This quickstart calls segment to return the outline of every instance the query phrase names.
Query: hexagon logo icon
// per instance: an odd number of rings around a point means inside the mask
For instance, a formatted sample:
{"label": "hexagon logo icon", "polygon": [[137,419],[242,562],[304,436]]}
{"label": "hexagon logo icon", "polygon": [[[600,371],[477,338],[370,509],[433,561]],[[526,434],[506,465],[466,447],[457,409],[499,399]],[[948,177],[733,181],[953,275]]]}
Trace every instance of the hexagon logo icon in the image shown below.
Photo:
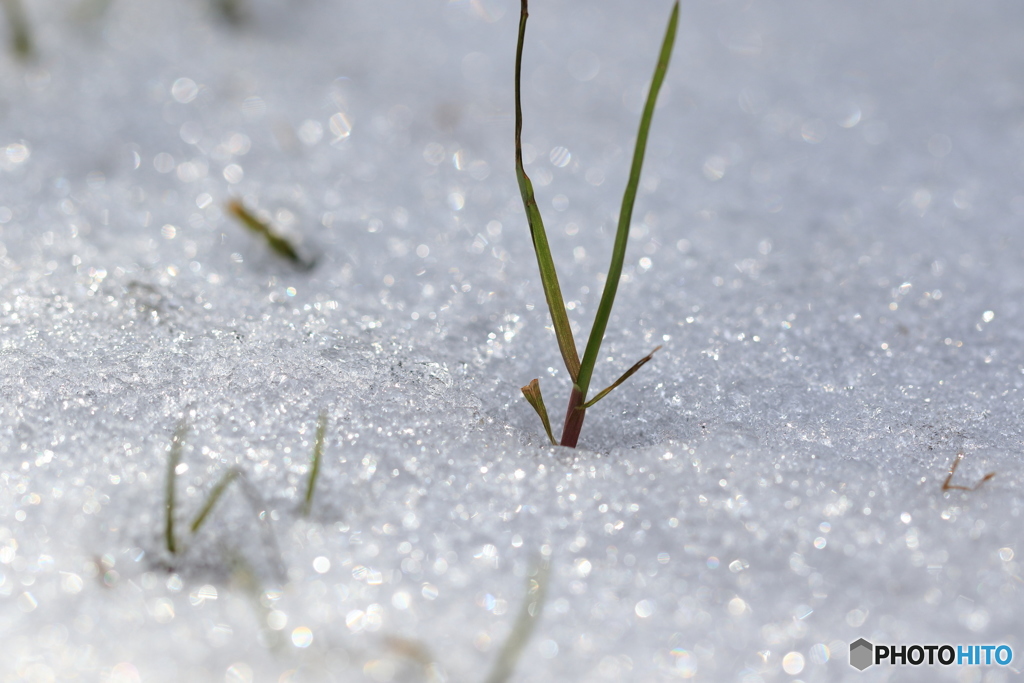
{"label": "hexagon logo icon", "polygon": [[859,670],[862,671],[873,664],[873,645],[864,638],[861,638],[850,644],[850,665]]}

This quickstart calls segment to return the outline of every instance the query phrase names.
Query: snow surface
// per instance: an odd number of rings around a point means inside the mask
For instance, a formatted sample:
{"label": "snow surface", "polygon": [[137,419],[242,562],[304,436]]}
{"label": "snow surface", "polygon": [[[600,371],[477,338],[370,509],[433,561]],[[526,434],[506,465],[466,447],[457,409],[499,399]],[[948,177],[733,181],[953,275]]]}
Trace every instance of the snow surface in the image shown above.
{"label": "snow surface", "polygon": [[[569,391],[546,313],[513,172],[511,85],[518,7],[512,0],[247,1],[248,22],[232,28],[205,2],[27,2],[39,55],[28,64],[0,57],[0,478],[0,677],[5,681],[483,681],[510,629],[541,556],[552,565],[542,616],[512,679],[520,681],[1010,681],[1022,667],[1021,477],[1024,281],[1024,5],[1013,1],[685,1],[676,49],[656,118],[621,289],[594,386],[607,382],[659,343],[654,361],[590,412],[577,452],[550,447],[518,387],[538,376],[557,424]],[[578,336],[583,339],[596,303],[644,90],[670,7],[668,2],[546,1],[533,6],[525,54],[524,142]],[[879,643],[1008,643],[1018,653],[1011,667],[850,668],[847,644],[860,636]],[[243,197],[319,259],[313,271],[296,271],[224,213],[231,196]],[[179,482],[181,555],[170,557],[163,542],[164,481],[171,436],[183,416],[189,425]],[[310,519],[298,515],[319,411],[329,412],[326,456]],[[216,480],[234,464],[244,472],[194,538],[184,528]],[[996,472],[978,491],[941,491],[942,480],[961,451],[955,482],[967,487]]]}

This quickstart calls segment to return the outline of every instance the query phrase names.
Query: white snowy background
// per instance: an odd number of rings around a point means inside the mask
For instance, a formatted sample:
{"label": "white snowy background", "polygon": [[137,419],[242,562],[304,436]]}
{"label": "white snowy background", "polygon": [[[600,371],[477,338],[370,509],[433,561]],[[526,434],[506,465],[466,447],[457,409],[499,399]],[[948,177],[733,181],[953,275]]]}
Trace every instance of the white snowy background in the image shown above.
{"label": "white snowy background", "polygon": [[[542,613],[513,681],[1012,681],[1022,667],[1021,462],[1024,359],[1024,5],[1010,1],[689,0],[683,4],[676,48],[653,128],[621,288],[594,385],[604,385],[659,343],[655,360],[589,412],[578,451],[550,447],[518,387],[538,376],[558,426],[568,394],[513,173],[512,77],[519,5],[511,0],[243,0],[246,21],[234,27],[208,2],[26,0],[37,55],[26,63],[4,51],[0,67],[0,681],[484,681],[511,627],[541,557],[552,566]],[[535,1],[523,63],[526,156],[581,344],[597,303],[643,96],[670,8],[669,1]],[[1009,643],[1017,652],[1011,667],[850,668],[847,644],[860,636],[877,643]],[[230,197],[244,198],[318,261],[307,273],[284,262],[224,212]],[[163,541],[164,485],[171,437],[182,418],[189,424],[178,482],[181,553],[171,558]],[[319,411],[329,414],[325,458],[310,518],[299,515]],[[198,536],[184,530],[215,482],[234,464],[249,486],[232,485]],[[965,454],[953,483],[971,487],[990,471],[997,475],[975,491],[941,491],[956,454]]]}

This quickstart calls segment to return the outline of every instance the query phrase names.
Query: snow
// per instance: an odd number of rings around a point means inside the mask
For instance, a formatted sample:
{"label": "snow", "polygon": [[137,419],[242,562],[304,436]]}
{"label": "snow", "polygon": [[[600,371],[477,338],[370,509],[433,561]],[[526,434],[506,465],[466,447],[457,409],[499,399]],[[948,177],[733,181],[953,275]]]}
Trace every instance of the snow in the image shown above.
{"label": "snow", "polygon": [[[542,612],[513,681],[1008,681],[1020,670],[1019,653],[1010,667],[850,668],[848,643],[1005,643],[1021,654],[1021,406],[1024,179],[1024,9],[1012,2],[684,2],[675,53],[656,116],[619,297],[594,384],[602,386],[660,343],[655,359],[588,413],[578,451],[550,447],[518,387],[538,376],[556,424],[569,392],[545,308],[512,167],[512,81],[518,5],[511,1],[246,2],[247,22],[232,28],[207,3],[103,2],[77,6],[44,0],[26,3],[39,54],[30,63],[0,58],[0,629],[2,681],[484,681],[542,559],[552,567]],[[524,143],[579,341],[597,302],[639,111],[670,3],[553,0],[532,6],[524,64]],[[290,267],[225,213],[232,196],[261,211],[318,263],[309,273]],[[164,544],[164,486],[172,435],[187,424],[178,481],[180,553],[172,558]],[[329,414],[325,459],[309,519],[299,516],[319,411]],[[186,529],[212,486],[233,465],[244,471],[194,537]],[[957,454],[965,454],[952,482],[978,490],[941,490]]]}

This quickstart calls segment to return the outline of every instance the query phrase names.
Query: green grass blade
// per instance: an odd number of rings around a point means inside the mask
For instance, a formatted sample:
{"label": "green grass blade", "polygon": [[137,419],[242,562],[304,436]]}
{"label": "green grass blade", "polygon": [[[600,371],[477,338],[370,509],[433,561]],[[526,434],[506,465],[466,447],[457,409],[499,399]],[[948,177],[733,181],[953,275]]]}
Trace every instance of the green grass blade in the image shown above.
{"label": "green grass blade", "polygon": [[527,385],[521,388],[523,395],[537,413],[542,422],[548,437],[552,445],[558,445],[553,436],[549,418],[542,396],[538,379],[534,379]]}
{"label": "green grass blade", "polygon": [[308,262],[300,256],[296,248],[286,239],[277,234],[267,223],[256,216],[245,207],[238,199],[228,202],[228,210],[233,215],[246,227],[253,232],[262,236],[269,246],[277,255],[290,261],[299,268],[306,270],[311,269],[316,263],[312,261]]}
{"label": "green grass blade", "polygon": [[542,284],[560,351],[571,379],[575,382],[579,373],[580,363],[578,353],[572,332],[543,223],[536,201],[532,184],[525,172],[522,159],[521,137],[522,123],[521,94],[521,75],[522,57],[528,11],[527,0],[522,0],[515,69],[515,161],[517,178],[539,267]]}
{"label": "green grass blade", "polygon": [[326,411],[322,411],[319,415],[314,445],[311,460],[311,466],[305,498],[302,510],[302,516],[308,516],[311,511],[313,498],[316,484],[320,470],[328,417]]}
{"label": "green grass blade", "polygon": [[243,0],[213,0],[213,5],[215,10],[225,22],[234,26],[241,26],[246,22],[247,14]]}
{"label": "green grass blade", "polygon": [[543,561],[538,568],[535,578],[528,578],[526,595],[512,629],[501,650],[485,683],[505,683],[511,676],[526,644],[529,640],[542,612],[549,581],[550,567],[548,561]]}
{"label": "green grass blade", "polygon": [[676,34],[679,11],[678,0],[672,10],[643,112],[636,141],[630,174],[623,197],[611,261],[602,295],[581,364],[576,384],[586,396],[604,335],[608,324],[623,266],[633,208],[638,187],[651,122],[657,98],[667,70]]}
{"label": "green grass blade", "polygon": [[641,368],[645,364],[652,359],[653,355],[662,347],[659,345],[646,356],[638,361],[622,375],[611,385],[605,388],[594,397],[583,405],[583,409],[590,408],[600,400],[624,382]]}
{"label": "green grass blade", "polygon": [[221,478],[211,491],[204,505],[193,521],[190,528],[192,533],[196,533],[200,529],[227,488],[233,481],[241,475],[241,471],[233,467]]}
{"label": "green grass blade", "polygon": [[30,27],[21,0],[2,0],[11,36],[11,48],[17,58],[24,59],[31,57],[34,51]]}
{"label": "green grass blade", "polygon": [[176,492],[176,484],[177,468],[181,461],[184,442],[185,437],[188,431],[188,426],[186,420],[182,419],[177,426],[172,439],[168,460],[168,465],[165,494],[165,539],[168,552],[173,555],[177,553],[177,546],[175,534]]}

